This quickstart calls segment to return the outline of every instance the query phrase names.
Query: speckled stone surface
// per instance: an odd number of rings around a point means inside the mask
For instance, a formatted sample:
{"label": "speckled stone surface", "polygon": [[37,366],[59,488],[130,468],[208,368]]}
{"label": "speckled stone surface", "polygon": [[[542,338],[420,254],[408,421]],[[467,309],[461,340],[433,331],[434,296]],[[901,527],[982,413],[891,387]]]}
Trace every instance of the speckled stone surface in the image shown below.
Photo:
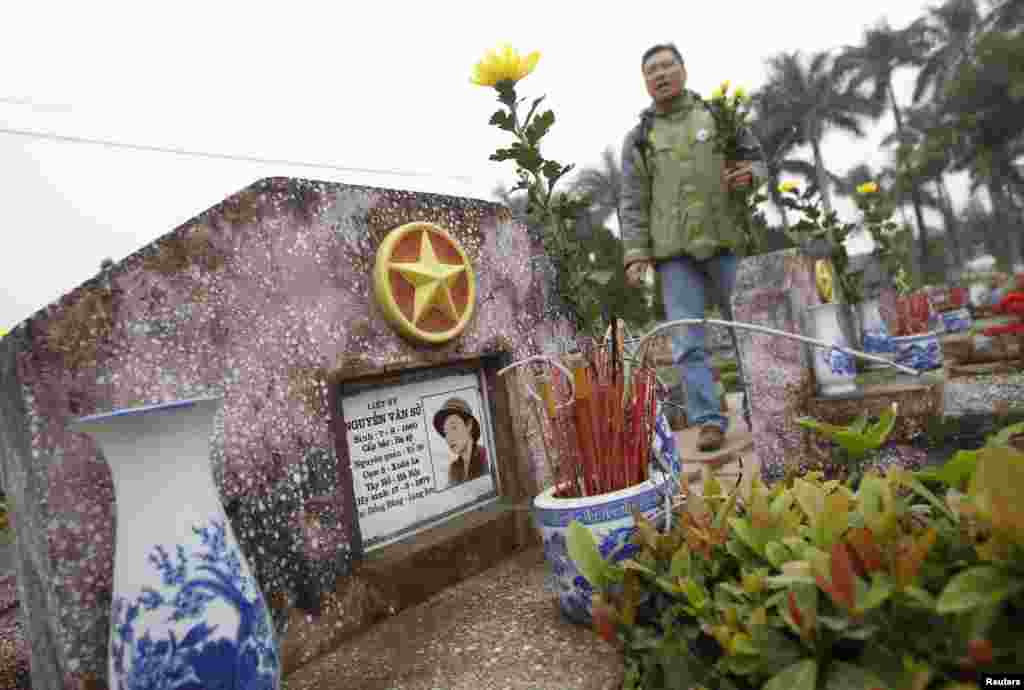
{"label": "speckled stone surface", "polygon": [[450,588],[431,599],[390,618],[284,679],[286,690],[609,690],[621,687],[623,667],[622,656],[589,629],[566,622],[558,611],[556,599],[546,584],[548,571],[541,548],[527,550],[495,567]]}
{"label": "speckled stone surface", "polygon": [[29,670],[30,664],[30,650],[25,634],[18,596],[16,578],[12,573],[0,577],[0,690],[27,690],[30,686]]}
{"label": "speckled stone surface", "polygon": [[[764,482],[769,483],[782,479],[787,463],[797,463],[807,452],[807,432],[792,421],[805,413],[808,401],[815,391],[809,348],[800,342],[780,337],[737,330],[744,371],[749,381],[751,420],[754,438],[754,449]],[[791,333],[802,334],[802,309],[821,303],[813,279],[813,259],[792,249],[746,258],[741,262],[733,299],[733,311],[737,321],[764,326]]]}
{"label": "speckled stone surface", "polygon": [[1024,407],[1024,371],[1014,373],[1000,374],[970,378],[964,377],[947,380],[944,389],[944,407],[946,416],[961,416],[969,414],[991,414],[995,412],[997,403],[1007,403],[1015,407]]}
{"label": "speckled stone surface", "polygon": [[[253,184],[109,268],[18,325],[0,344],[0,469],[13,507],[20,597],[32,646],[33,685],[38,688],[105,688],[108,621],[113,564],[114,492],[109,470],[90,437],[67,430],[73,418],[119,408],[201,395],[221,395],[224,409],[215,424],[211,462],[216,483],[242,548],[254,568],[281,631],[293,607],[317,608],[337,580],[349,571],[353,536],[353,498],[345,445],[338,443],[335,382],[348,378],[497,354],[513,359],[540,352],[552,339],[573,337],[568,324],[554,313],[538,245],[502,206],[478,200],[272,177]],[[414,219],[438,223],[460,241],[476,268],[478,302],[475,316],[462,336],[442,347],[421,347],[399,338],[384,319],[372,296],[371,271],[377,246],[389,231]],[[543,459],[528,450],[519,459],[522,476],[541,479]]]}

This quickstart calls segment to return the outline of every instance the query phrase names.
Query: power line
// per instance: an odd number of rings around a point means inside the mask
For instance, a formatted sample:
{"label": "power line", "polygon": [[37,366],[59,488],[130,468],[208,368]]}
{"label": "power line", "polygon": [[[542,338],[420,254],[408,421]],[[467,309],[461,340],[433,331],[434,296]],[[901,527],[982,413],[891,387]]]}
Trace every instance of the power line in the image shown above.
{"label": "power line", "polygon": [[365,173],[406,177],[420,177],[453,180],[468,184],[472,182],[472,178],[465,176],[440,175],[418,171],[384,170],[365,168],[355,168],[323,163],[314,163],[281,159],[269,159],[260,157],[195,151],[179,148],[135,144],[92,138],[58,134],[57,133],[7,128],[0,128],[0,133],[68,143],[89,144],[118,149],[172,154],[181,156],[274,165],[324,169],[345,172]]}
{"label": "power line", "polygon": [[11,105],[18,105],[27,106],[34,110],[67,112],[72,110],[72,106],[65,104],[54,104],[40,103],[31,99],[14,97],[0,97],[0,104]]}

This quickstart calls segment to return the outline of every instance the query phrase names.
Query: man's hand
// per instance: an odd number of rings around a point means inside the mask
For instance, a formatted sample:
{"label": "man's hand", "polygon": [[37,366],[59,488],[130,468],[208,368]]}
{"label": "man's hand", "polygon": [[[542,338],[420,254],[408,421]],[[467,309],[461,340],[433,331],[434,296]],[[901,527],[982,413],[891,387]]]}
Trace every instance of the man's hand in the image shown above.
{"label": "man's hand", "polygon": [[652,269],[653,265],[651,261],[637,261],[630,264],[626,270],[626,279],[628,284],[634,287],[642,285],[646,276],[648,271]]}
{"label": "man's hand", "polygon": [[728,190],[733,190],[748,187],[753,184],[753,165],[749,162],[744,162],[736,163],[730,162],[723,168],[722,177],[723,182]]}

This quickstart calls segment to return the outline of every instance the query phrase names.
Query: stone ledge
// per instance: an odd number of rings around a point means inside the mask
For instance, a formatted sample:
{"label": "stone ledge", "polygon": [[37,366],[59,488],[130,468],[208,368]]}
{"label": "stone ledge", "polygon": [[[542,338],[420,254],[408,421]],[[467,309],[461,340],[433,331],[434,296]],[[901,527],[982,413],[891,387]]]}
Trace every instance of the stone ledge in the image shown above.
{"label": "stone ledge", "polygon": [[899,380],[863,385],[861,390],[845,396],[832,398],[817,397],[809,399],[807,415],[819,421],[839,425],[849,424],[863,413],[875,417],[894,402],[898,404],[897,421],[889,440],[899,443],[906,443],[925,429],[929,418],[942,416],[945,384],[940,378],[931,378],[918,382],[907,380]]}
{"label": "stone ledge", "polygon": [[369,553],[354,564],[352,575],[338,579],[335,591],[325,596],[322,614],[316,617],[293,611],[290,617],[288,631],[282,642],[282,673],[287,676],[326,654],[379,621],[426,600],[445,589],[498,564],[523,549],[540,545],[540,538],[530,521],[530,501],[516,503],[500,500],[496,503],[473,510],[448,522]]}

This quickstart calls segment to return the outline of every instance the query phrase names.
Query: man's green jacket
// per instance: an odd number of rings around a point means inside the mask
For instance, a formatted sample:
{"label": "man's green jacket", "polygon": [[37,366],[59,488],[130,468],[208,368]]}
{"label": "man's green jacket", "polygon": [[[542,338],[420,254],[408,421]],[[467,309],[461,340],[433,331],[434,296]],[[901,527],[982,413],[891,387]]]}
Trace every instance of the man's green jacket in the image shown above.
{"label": "man's green jacket", "polygon": [[[702,261],[727,248],[737,246],[742,238],[724,211],[727,197],[721,178],[725,160],[713,150],[714,119],[697,94],[687,91],[675,100],[670,110],[664,113],[654,112],[653,105],[644,113],[653,113],[653,121],[647,141],[646,165],[637,144],[641,128],[639,124],[626,135],[622,155],[623,185],[619,220],[626,265],[643,260],[665,260],[685,254]],[[760,146],[752,133],[744,130],[740,144],[747,150],[761,152]],[[763,161],[754,159],[754,185],[759,184],[767,175]]]}

